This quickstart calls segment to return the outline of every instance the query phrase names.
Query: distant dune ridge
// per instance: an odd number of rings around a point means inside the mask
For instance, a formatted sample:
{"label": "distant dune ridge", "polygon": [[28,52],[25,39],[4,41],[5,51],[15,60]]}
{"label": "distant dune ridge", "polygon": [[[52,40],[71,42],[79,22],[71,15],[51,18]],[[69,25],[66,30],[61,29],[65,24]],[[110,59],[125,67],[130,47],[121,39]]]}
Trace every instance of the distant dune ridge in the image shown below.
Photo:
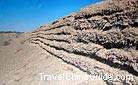
{"label": "distant dune ridge", "polygon": [[[90,74],[93,72],[100,74],[108,73],[114,76],[117,75],[131,75],[133,76],[133,80],[124,80],[120,79],[116,81],[112,80],[103,80],[99,82],[103,84],[104,85],[130,85],[132,84],[137,85],[138,83],[138,0],[107,0],[100,2],[93,5],[90,5],[80,9],[80,10],[56,21],[52,23],[44,25],[30,33],[25,33],[20,36],[24,36],[23,40],[27,45],[32,46],[36,46],[38,49],[43,48],[40,50],[42,50],[59,59],[78,68],[82,71],[88,73],[86,74]],[[90,85],[95,82],[97,83],[93,85],[99,84],[98,83],[98,81],[90,81],[85,83],[83,82],[77,84],[80,85]]]}

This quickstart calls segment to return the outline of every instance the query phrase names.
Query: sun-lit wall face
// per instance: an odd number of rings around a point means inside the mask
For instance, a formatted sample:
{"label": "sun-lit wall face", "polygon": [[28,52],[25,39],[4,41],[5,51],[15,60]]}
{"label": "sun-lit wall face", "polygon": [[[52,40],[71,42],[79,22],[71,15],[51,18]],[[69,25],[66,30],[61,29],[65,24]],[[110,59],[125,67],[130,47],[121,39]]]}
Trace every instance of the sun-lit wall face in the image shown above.
{"label": "sun-lit wall face", "polygon": [[0,0],[0,31],[31,31],[36,28],[44,24],[52,22],[60,18],[78,10],[82,7],[98,2],[102,1],[100,0]]}

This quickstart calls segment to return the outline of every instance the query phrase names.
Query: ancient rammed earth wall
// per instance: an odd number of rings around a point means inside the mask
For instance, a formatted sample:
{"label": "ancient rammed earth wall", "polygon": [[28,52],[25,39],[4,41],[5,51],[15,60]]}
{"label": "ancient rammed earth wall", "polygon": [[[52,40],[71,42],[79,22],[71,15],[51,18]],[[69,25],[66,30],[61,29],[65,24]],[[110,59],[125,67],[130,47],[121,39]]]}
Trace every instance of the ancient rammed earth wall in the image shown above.
{"label": "ancient rammed earth wall", "polygon": [[105,72],[110,73],[114,75],[119,74],[130,74],[134,76],[134,81],[121,81],[123,80],[115,81],[105,81],[109,84],[138,84],[138,1],[136,0],[107,0],[102,2],[82,8],[77,12],[60,19],[50,24],[49,24],[42,26],[31,33],[30,38],[30,42],[39,46],[56,57],[61,58],[62,60],[75,66],[86,72],[90,73],[93,68],[95,72],[100,73],[100,72],[105,73]]}

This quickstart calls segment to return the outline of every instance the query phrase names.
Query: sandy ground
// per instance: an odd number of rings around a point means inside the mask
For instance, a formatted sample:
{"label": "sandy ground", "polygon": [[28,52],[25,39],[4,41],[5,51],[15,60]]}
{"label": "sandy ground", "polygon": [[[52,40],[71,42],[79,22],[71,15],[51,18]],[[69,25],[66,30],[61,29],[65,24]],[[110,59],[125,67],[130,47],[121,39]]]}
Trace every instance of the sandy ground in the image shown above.
{"label": "sandy ground", "polygon": [[55,57],[38,47],[31,44],[27,42],[24,42],[25,38],[27,38],[27,36],[25,35],[21,35],[21,36],[15,39],[15,37],[10,44],[5,46],[1,45],[0,48],[0,85],[91,85],[92,82],[94,84],[92,85],[97,85],[103,83],[103,85],[105,84],[105,82],[101,80],[95,82],[95,80],[66,80],[68,79],[62,80],[41,80],[41,75],[38,73],[43,73],[46,75],[62,76],[65,75],[80,75],[87,76],[88,74],[71,65],[70,65]]}

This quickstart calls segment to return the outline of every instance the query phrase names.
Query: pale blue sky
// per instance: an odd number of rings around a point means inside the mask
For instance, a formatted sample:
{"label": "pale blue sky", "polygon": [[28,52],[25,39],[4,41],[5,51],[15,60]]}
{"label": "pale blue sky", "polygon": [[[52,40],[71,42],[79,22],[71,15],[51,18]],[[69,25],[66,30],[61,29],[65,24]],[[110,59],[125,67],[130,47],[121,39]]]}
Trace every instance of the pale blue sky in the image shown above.
{"label": "pale blue sky", "polygon": [[77,11],[78,10],[83,7],[88,5],[93,4],[97,2],[99,2],[102,0],[0,0],[0,31],[23,31],[28,32],[26,31],[31,31],[44,24],[52,22],[67,15]]}

